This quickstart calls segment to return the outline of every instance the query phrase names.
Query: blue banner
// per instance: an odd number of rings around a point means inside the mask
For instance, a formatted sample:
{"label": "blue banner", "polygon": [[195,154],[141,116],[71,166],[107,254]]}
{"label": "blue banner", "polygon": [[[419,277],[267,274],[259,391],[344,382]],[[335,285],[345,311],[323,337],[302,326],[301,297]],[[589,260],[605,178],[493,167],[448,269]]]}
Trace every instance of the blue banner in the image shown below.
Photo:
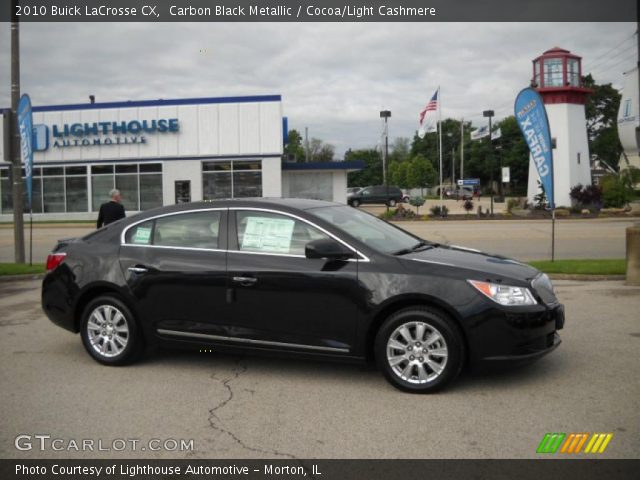
{"label": "blue banner", "polygon": [[23,94],[20,99],[17,112],[18,116],[18,123],[21,141],[21,153],[22,161],[25,166],[25,171],[29,211],[31,211],[32,205],[32,183],[33,161],[33,150],[32,146],[33,136],[33,127],[31,101],[27,94]]}
{"label": "blue banner", "polygon": [[525,88],[517,95],[514,106],[516,119],[530,151],[551,209],[555,208],[554,200],[553,157],[550,129],[546,110],[542,99],[538,92],[531,88]]}

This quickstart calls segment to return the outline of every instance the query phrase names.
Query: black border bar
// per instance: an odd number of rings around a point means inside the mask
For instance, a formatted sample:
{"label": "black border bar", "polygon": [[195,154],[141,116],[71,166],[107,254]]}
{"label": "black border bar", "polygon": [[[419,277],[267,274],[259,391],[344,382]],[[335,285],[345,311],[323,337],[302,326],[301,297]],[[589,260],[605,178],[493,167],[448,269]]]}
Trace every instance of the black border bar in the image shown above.
{"label": "black border bar", "polygon": [[[545,459],[536,460],[314,460],[310,459],[266,460],[130,460],[123,459],[103,460],[0,460],[0,477],[4,480],[24,479],[55,480],[72,479],[77,480],[100,479],[120,480],[191,479],[244,479],[251,480],[307,478],[318,480],[396,480],[419,479],[454,480],[475,479],[510,480],[550,480],[554,479],[609,480],[635,480],[640,469],[640,460],[606,460],[565,458],[559,459]],[[195,474],[186,473],[188,465],[197,470]],[[205,469],[221,468],[216,474]]]}
{"label": "black border bar", "polygon": [[11,21],[13,13],[19,22],[504,22],[634,22],[638,20],[638,0],[632,0],[433,0],[211,0],[8,0],[0,1],[0,21]]}

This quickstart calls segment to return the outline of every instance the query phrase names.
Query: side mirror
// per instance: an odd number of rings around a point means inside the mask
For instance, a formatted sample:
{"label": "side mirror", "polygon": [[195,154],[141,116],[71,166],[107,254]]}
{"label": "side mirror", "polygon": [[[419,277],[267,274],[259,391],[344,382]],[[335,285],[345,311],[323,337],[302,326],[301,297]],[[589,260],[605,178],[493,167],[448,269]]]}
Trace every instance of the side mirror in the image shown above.
{"label": "side mirror", "polygon": [[342,244],[332,239],[320,239],[308,242],[305,246],[305,254],[306,258],[313,259],[344,260],[350,258],[354,258],[354,252]]}

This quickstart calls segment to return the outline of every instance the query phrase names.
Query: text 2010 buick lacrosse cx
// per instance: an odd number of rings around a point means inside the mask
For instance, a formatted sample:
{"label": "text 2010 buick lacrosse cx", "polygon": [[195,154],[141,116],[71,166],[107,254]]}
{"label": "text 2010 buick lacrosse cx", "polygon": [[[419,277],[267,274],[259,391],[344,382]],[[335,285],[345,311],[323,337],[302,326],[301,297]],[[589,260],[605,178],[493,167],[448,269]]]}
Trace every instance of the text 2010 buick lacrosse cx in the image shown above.
{"label": "text 2010 buick lacrosse cx", "polygon": [[199,349],[204,347],[227,352],[253,351],[360,362],[374,357],[386,378],[397,388],[412,392],[435,392],[454,380],[465,364],[505,361],[518,362],[535,359],[555,349],[561,341],[556,332],[564,326],[564,311],[547,276],[517,261],[472,250],[428,242],[355,208],[323,201],[292,199],[240,199],[162,207],[124,219],[79,239],[61,240],[48,258],[42,293],[42,308],[54,323],[80,335],[84,346],[94,359],[109,366],[132,362],[149,343]]}

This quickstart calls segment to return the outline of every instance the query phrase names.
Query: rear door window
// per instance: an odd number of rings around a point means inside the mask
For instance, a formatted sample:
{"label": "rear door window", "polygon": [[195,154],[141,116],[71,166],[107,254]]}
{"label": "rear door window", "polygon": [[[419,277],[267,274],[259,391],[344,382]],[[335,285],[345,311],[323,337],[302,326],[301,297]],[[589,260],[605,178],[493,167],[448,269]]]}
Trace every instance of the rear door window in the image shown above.
{"label": "rear door window", "polygon": [[221,211],[206,211],[202,212],[184,213],[161,217],[138,224],[128,230],[125,237],[125,243],[136,245],[147,245],[186,248],[209,249],[218,249],[220,244],[220,231]]}

